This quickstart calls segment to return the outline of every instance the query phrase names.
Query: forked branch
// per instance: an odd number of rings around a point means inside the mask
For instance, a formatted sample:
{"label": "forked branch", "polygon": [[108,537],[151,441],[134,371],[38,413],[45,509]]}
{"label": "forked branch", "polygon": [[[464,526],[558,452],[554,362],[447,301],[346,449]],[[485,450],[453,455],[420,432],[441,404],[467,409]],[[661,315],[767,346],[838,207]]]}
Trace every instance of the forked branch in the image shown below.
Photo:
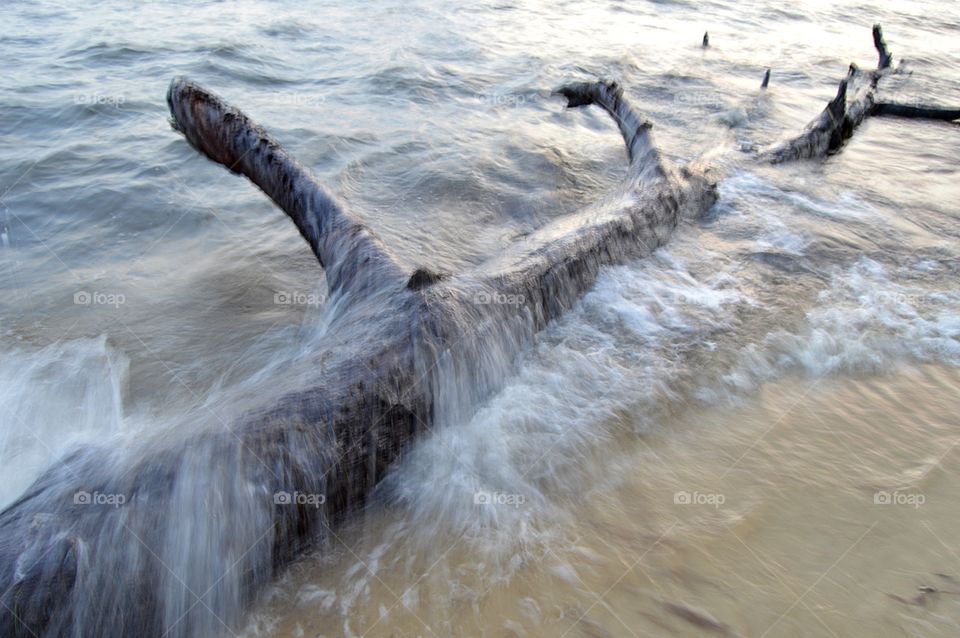
{"label": "forked branch", "polygon": [[[880,24],[873,26],[873,41],[878,54],[878,68],[864,73],[854,64],[850,65],[847,76],[840,82],[836,97],[829,102],[821,114],[807,126],[799,136],[776,145],[760,154],[762,158],[774,163],[819,157],[838,151],[865,118],[877,115],[948,121],[960,119],[960,109],[918,106],[878,101],[876,97],[877,85],[882,78],[891,73],[892,55],[884,39]],[[769,69],[765,76],[762,88],[766,88],[769,78]]]}

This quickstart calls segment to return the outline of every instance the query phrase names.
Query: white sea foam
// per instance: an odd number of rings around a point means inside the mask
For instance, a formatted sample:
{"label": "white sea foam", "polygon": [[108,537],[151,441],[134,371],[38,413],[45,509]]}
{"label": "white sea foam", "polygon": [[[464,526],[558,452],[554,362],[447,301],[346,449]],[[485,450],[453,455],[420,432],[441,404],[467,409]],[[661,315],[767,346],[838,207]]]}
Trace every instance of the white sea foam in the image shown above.
{"label": "white sea foam", "polygon": [[[805,328],[798,332],[776,330],[744,348],[740,364],[723,378],[729,386],[747,390],[764,381],[782,376],[786,371],[798,370],[811,378],[836,373],[880,373],[905,362],[960,364],[960,292],[936,290],[923,285],[898,282],[890,277],[888,268],[864,256],[849,268],[835,271],[828,286],[819,294],[816,305],[808,312]],[[920,269],[930,268],[927,262]]]}
{"label": "white sea foam", "polygon": [[[625,425],[641,432],[657,427],[660,417],[690,401],[721,404],[741,401],[763,383],[797,372],[814,377],[836,373],[882,372],[897,363],[928,362],[960,363],[960,294],[895,280],[887,267],[865,257],[833,273],[803,320],[794,327],[777,327],[750,340],[753,331],[738,324],[741,310],[763,308],[747,291],[748,283],[723,269],[694,277],[694,263],[722,263],[705,250],[689,251],[689,236],[643,263],[609,269],[573,311],[547,329],[524,359],[516,375],[467,422],[431,433],[418,446],[392,479],[394,493],[408,510],[391,541],[422,549],[434,540],[434,533],[462,534],[473,550],[499,568],[504,579],[518,567],[517,556],[533,556],[556,541],[563,523],[576,502],[596,490],[605,479],[589,472],[598,466],[588,458],[604,452]],[[706,370],[696,370],[696,354],[715,351],[732,355],[726,364],[723,355]],[[476,503],[476,495],[519,495],[520,505]],[[922,273],[937,268],[929,260],[917,262],[912,271]],[[444,522],[429,528],[411,522],[426,520]],[[354,576],[365,581],[369,576],[359,569]]]}
{"label": "white sea foam", "polygon": [[[608,269],[576,308],[546,330],[502,389],[465,422],[434,431],[422,441],[390,480],[392,492],[409,511],[406,521],[441,520],[444,525],[410,534],[407,541],[421,546],[433,543],[432,532],[457,531],[493,564],[509,572],[517,555],[546,548],[557,533],[554,523],[563,519],[571,504],[591,489],[590,457],[616,436],[625,414],[634,413],[626,427],[640,430],[654,426],[656,408],[679,398],[679,388],[687,373],[681,354],[715,340],[725,329],[738,305],[754,303],[738,290],[729,273],[717,272],[700,281],[690,273],[685,262],[667,250],[644,263]],[[403,538],[410,530],[398,529]]]}
{"label": "white sea foam", "polygon": [[82,339],[53,344],[39,350],[21,349],[6,353],[0,365],[0,508],[21,494],[44,468],[76,445],[92,441],[101,443],[110,435],[120,432],[124,428],[123,393],[128,377],[129,362],[125,356],[111,348],[103,336],[93,339]]}

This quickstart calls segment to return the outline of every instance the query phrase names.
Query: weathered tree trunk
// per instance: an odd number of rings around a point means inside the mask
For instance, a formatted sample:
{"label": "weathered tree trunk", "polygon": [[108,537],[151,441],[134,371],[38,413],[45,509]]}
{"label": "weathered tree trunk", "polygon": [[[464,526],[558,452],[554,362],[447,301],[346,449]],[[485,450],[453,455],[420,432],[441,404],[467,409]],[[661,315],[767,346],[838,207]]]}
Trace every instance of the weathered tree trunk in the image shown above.
{"label": "weathered tree trunk", "polygon": [[[237,624],[239,611],[276,571],[326,535],[332,524],[364,506],[373,489],[418,432],[451,418],[496,387],[502,370],[483,364],[491,337],[521,345],[592,286],[600,266],[647,254],[665,242],[684,215],[699,216],[715,202],[715,185],[702,171],[675,168],[653,145],[649,123],[642,120],[615,84],[578,84],[561,89],[572,107],[596,103],[609,112],[624,135],[631,166],[624,183],[601,202],[545,226],[481,267],[445,278],[425,268],[409,269],[400,264],[377,237],[319,185],[313,176],[245,115],[193,83],[175,79],[168,95],[174,125],[197,150],[254,182],[290,216],[325,269],[332,302],[342,306],[331,324],[323,351],[293,363],[287,375],[271,384],[261,402],[227,426],[209,425],[183,440],[145,445],[139,453],[115,454],[110,450],[85,448],[51,469],[0,515],[0,636],[212,635]],[[126,503],[118,507],[75,502],[76,493],[122,494]],[[313,502],[284,502],[283,494],[317,495]],[[466,393],[452,400],[445,393]]]}
{"label": "weathered tree trunk", "polygon": [[[182,439],[152,441],[140,450],[81,449],[43,474],[20,499],[0,513],[0,636],[184,636],[216,634],[237,624],[243,607],[282,566],[332,533],[331,525],[362,508],[385,473],[420,431],[468,416],[474,403],[496,388],[504,371],[490,361],[506,360],[592,286],[602,266],[646,255],[665,243],[683,218],[701,216],[716,200],[716,183],[704,167],[678,167],[661,155],[652,139],[650,123],[639,116],[615,83],[579,83],[558,89],[571,107],[595,104],[609,112],[624,138],[630,163],[626,179],[605,198],[581,211],[555,220],[477,268],[450,276],[402,264],[375,235],[244,114],[195,84],[175,79],[167,96],[175,126],[195,149],[254,182],[292,219],[325,269],[334,314],[322,350],[295,361],[228,424],[210,423]],[[952,120],[958,110],[921,108],[877,102],[873,93],[892,60],[878,25],[873,29],[879,69],[865,73],[852,66],[837,95],[801,135],[760,154],[772,162],[819,157],[837,150],[866,116],[879,114]],[[75,502],[77,492],[123,495],[127,502],[117,507]],[[303,502],[289,497],[297,493],[320,498]]]}
{"label": "weathered tree trunk", "polygon": [[[873,25],[873,41],[878,53],[878,66],[875,70],[863,72],[854,64],[850,65],[847,75],[840,83],[836,97],[830,101],[820,115],[809,124],[800,135],[761,152],[762,158],[773,163],[822,157],[838,151],[855,130],[867,117],[875,115],[888,115],[939,120],[953,120],[960,117],[960,109],[929,108],[883,102],[877,102],[876,95],[879,81],[887,75],[896,72],[891,68],[892,56],[887,47],[880,25]],[[769,69],[764,77],[763,88],[769,84]]]}

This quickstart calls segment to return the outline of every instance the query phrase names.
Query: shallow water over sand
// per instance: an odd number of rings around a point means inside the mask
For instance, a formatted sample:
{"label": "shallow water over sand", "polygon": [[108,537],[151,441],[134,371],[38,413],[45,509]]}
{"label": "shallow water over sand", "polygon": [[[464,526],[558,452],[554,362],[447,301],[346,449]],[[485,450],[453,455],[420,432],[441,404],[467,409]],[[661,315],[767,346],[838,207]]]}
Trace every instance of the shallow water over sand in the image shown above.
{"label": "shallow water over sand", "polygon": [[[543,495],[553,503],[564,502],[564,512],[518,528],[516,538],[502,538],[495,513],[486,525],[462,530],[443,519],[411,519],[403,508],[385,508],[341,530],[323,557],[300,563],[273,592],[271,602],[256,612],[246,635],[487,636],[855,636],[952,636],[960,624],[960,549],[955,538],[960,436],[960,374],[953,368],[922,366],[875,376],[822,381],[791,377],[768,385],[741,406],[718,409],[687,408],[662,421],[658,432],[634,436],[629,415],[603,424],[610,437],[578,469],[593,486],[573,499],[563,489]],[[476,508],[501,508],[508,519],[529,504],[502,502]]]}

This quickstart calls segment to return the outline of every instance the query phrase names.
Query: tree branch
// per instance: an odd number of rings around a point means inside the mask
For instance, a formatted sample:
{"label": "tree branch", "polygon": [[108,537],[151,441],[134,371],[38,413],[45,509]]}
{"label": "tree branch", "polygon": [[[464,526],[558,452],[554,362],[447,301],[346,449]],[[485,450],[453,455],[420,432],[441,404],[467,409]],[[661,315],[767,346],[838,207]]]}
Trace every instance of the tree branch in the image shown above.
{"label": "tree branch", "polygon": [[[923,107],[877,101],[875,95],[879,81],[888,74],[892,61],[892,56],[883,37],[881,26],[877,24],[873,28],[873,41],[878,54],[878,68],[871,71],[862,71],[855,64],[851,64],[847,75],[840,83],[836,97],[830,101],[818,117],[809,124],[800,135],[775,145],[761,153],[761,158],[774,163],[820,157],[838,151],[864,119],[873,115],[880,115],[948,121],[960,119],[960,109]],[[763,83],[765,88],[769,77],[769,71]]]}
{"label": "tree branch", "polygon": [[874,104],[874,109],[871,115],[900,117],[907,118],[928,119],[942,121],[952,121],[960,119],[960,108],[948,108],[924,107],[884,102],[879,102]]}
{"label": "tree branch", "polygon": [[352,215],[343,204],[327,191],[308,170],[288,154],[279,143],[241,111],[199,85],[181,78],[172,80],[167,97],[173,127],[183,135],[192,147],[232,172],[243,174],[259,187],[290,217],[317,257],[326,272],[328,286],[331,292],[343,289],[359,289],[369,285],[371,277],[402,276],[401,270],[383,244],[364,223]]}
{"label": "tree branch", "polygon": [[878,69],[881,70],[889,68],[892,62],[892,53],[888,50],[887,45],[883,37],[882,28],[880,24],[873,25],[873,37],[874,45],[878,52]]}

